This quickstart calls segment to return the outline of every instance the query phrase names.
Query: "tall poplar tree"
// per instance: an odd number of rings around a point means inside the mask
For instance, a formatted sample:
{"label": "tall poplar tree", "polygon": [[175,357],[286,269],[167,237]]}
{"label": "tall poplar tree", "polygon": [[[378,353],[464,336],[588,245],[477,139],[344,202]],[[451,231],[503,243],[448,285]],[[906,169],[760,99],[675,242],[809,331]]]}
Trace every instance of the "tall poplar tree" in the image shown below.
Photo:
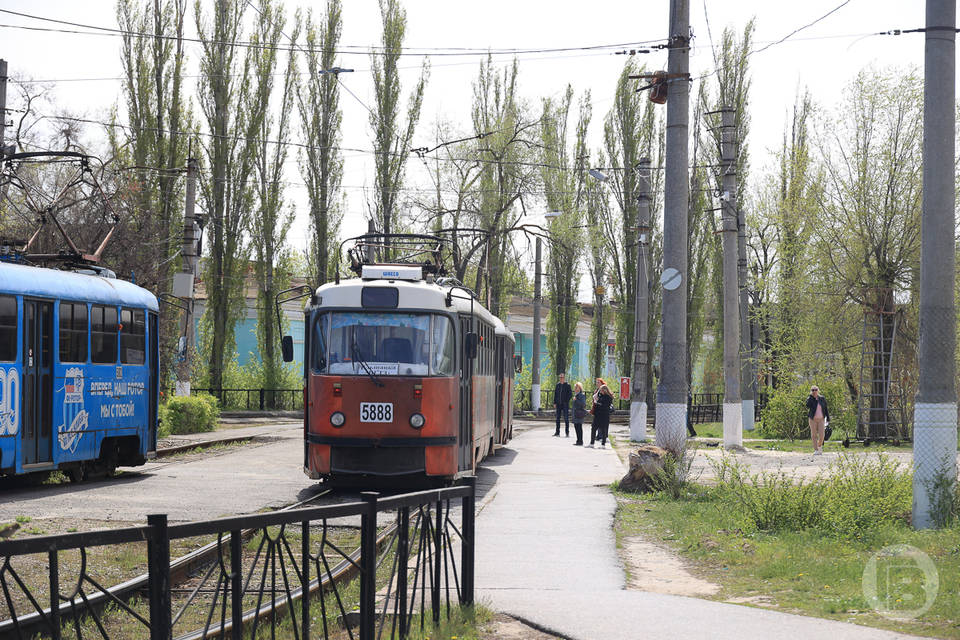
{"label": "tall poplar tree", "polygon": [[243,287],[249,251],[244,236],[255,195],[253,184],[257,141],[269,104],[269,92],[253,69],[254,61],[248,50],[238,45],[242,38],[242,25],[245,5],[231,0],[214,0],[210,17],[204,15],[199,2],[194,8],[202,51],[198,95],[207,135],[203,136],[206,174],[198,183],[208,218],[208,253],[203,272],[207,303],[202,320],[201,349],[208,364],[208,385],[214,389],[223,387],[225,366],[235,351],[235,325],[246,309]]}
{"label": "tall poplar tree", "polygon": [[337,245],[337,236],[342,216],[342,196],[340,188],[343,170],[343,158],[340,150],[342,114],[339,104],[340,93],[337,75],[329,71],[336,66],[337,47],[342,33],[341,0],[328,0],[319,26],[313,20],[312,12],[308,12],[305,26],[306,44],[305,78],[297,89],[299,115],[305,146],[300,157],[300,170],[307,186],[310,215],[311,237],[309,257],[315,284],[323,284],[333,276],[337,267],[338,256],[334,255]]}
{"label": "tall poplar tree", "polygon": [[398,65],[402,53],[406,27],[406,13],[398,0],[379,0],[383,28],[381,49],[371,52],[371,66],[375,95],[375,104],[369,120],[374,136],[375,177],[374,194],[371,209],[383,233],[396,233],[399,227],[398,196],[403,185],[406,165],[410,151],[412,138],[419,120],[429,68],[424,60],[420,76],[407,101],[406,117],[401,120],[401,86]]}
{"label": "tall poplar tree", "polygon": [[[117,23],[124,32],[121,38],[121,60],[124,71],[122,92],[128,128],[111,127],[109,135],[114,155],[119,164],[140,168],[124,177],[131,207],[127,212],[125,225],[132,234],[150,240],[125,245],[127,255],[138,254],[140,264],[156,266],[148,270],[139,269],[142,284],[156,291],[170,291],[182,221],[184,182],[179,173],[186,163],[190,114],[182,87],[186,57],[184,45],[184,25],[187,8],[187,0],[117,0]],[[168,307],[161,312],[161,328],[165,343],[174,337],[175,313]],[[161,349],[161,375],[165,380],[171,370],[170,349]]]}
{"label": "tall poplar tree", "polygon": [[[568,372],[574,351],[577,324],[580,316],[577,294],[579,284],[578,261],[580,252],[577,234],[582,220],[581,204],[586,170],[584,160],[571,152],[568,134],[568,127],[574,92],[569,85],[560,101],[545,97],[542,102],[541,133],[541,173],[547,210],[561,214],[546,223],[548,231],[548,264],[546,278],[550,299],[550,304],[547,322],[547,348],[555,375]],[[578,141],[573,148],[583,147],[582,141]]]}
{"label": "tall poplar tree", "polygon": [[[618,215],[609,215],[606,231],[611,242],[610,267],[615,296],[620,301],[620,310],[615,319],[618,364],[620,371],[632,374],[635,321],[633,313],[636,301],[636,270],[639,235],[637,230],[638,182],[637,166],[642,158],[648,158],[653,168],[650,177],[650,200],[651,228],[643,231],[648,237],[648,295],[647,343],[651,349],[657,344],[661,306],[659,302],[660,288],[657,284],[661,267],[658,260],[662,227],[659,223],[663,197],[663,171],[658,170],[663,161],[664,141],[663,118],[645,92],[636,92],[636,80],[629,77],[645,72],[646,68],[629,58],[618,79],[613,105],[604,120],[604,148],[613,168],[608,175]],[[646,386],[649,404],[653,405],[653,353],[647,359]]]}
{"label": "tall poplar tree", "polygon": [[[253,151],[255,159],[256,210],[249,220],[249,230],[255,260],[254,272],[257,283],[257,332],[260,361],[260,384],[267,389],[284,388],[285,368],[278,347],[283,330],[274,311],[275,298],[278,292],[285,288],[289,279],[283,268],[289,253],[285,243],[285,237],[293,219],[292,211],[286,208],[283,193],[283,173],[291,134],[290,119],[295,100],[297,67],[295,54],[292,49],[287,54],[287,60],[280,87],[274,86],[279,62],[278,49],[285,24],[282,5],[269,0],[259,0],[257,7],[260,18],[251,39],[254,46],[250,49],[251,71],[255,74],[257,86],[262,88],[262,99],[268,102],[278,93],[279,103],[262,118]],[[292,45],[299,39],[301,22],[298,14],[288,38]],[[272,409],[275,405],[276,398],[270,396],[266,400]]]}

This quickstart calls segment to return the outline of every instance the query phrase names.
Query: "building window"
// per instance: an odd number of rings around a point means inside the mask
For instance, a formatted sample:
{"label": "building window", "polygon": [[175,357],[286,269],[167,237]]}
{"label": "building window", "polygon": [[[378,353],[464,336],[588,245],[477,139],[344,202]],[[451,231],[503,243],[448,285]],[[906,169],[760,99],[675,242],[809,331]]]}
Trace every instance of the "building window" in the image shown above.
{"label": "building window", "polygon": [[17,299],[12,296],[0,296],[0,361],[12,362],[17,360],[18,346],[18,314]]}
{"label": "building window", "polygon": [[123,308],[121,312],[120,351],[121,362],[125,364],[143,364],[145,360],[145,311]]}
{"label": "building window", "polygon": [[117,323],[118,317],[117,308],[96,305],[91,308],[92,325],[91,337],[92,363],[115,364],[117,360],[117,338],[118,328]]}
{"label": "building window", "polygon": [[76,363],[83,363],[87,362],[88,332],[88,314],[86,304],[80,303],[61,302],[59,306],[59,354],[61,362]]}

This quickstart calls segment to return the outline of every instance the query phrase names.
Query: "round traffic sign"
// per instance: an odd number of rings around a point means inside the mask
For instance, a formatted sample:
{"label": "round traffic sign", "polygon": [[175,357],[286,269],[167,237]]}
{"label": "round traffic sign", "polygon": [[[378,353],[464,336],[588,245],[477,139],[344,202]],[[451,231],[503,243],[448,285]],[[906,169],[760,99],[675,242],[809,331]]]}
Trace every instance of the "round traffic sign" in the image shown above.
{"label": "round traffic sign", "polygon": [[682,279],[680,272],[675,268],[665,268],[660,279],[661,285],[667,290],[671,291],[676,289],[680,286]]}

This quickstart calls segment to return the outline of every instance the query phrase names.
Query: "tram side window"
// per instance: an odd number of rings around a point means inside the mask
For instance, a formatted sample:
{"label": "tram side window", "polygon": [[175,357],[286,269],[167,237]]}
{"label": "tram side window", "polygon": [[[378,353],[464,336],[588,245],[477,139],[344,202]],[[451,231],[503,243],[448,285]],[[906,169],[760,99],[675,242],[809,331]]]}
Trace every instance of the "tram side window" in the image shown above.
{"label": "tram side window", "polygon": [[117,338],[118,328],[117,324],[118,316],[116,307],[93,306],[91,310],[92,320],[91,342],[92,350],[92,362],[114,364],[117,360]]}
{"label": "tram side window", "polygon": [[0,361],[4,361],[11,362],[16,360],[18,343],[17,334],[18,316],[17,301],[15,297],[9,296],[0,296]]}
{"label": "tram side window", "polygon": [[125,364],[143,364],[145,360],[145,311],[122,308],[120,320],[121,327],[120,336],[120,354],[121,362]]}
{"label": "tram side window", "polygon": [[61,362],[78,363],[83,363],[87,361],[87,335],[88,327],[87,308],[86,304],[78,303],[61,302],[59,306],[59,356]]}

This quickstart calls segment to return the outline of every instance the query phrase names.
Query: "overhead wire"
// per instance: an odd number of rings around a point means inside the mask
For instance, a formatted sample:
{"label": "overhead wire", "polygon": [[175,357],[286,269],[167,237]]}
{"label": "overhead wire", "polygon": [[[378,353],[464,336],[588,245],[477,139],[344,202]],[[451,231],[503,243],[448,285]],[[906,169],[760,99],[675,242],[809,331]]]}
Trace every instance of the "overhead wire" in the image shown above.
{"label": "overhead wire", "polygon": [[[646,45],[666,41],[662,38],[649,40],[591,45],[546,48],[527,47],[504,48],[460,47],[406,47],[400,52],[385,51],[386,47],[379,45],[342,45],[335,53],[346,55],[367,55],[431,57],[504,55],[514,55],[536,53],[554,53],[580,51],[594,51]],[[204,39],[199,38],[171,36],[75,22],[4,9],[0,9],[0,13],[7,14],[34,20],[91,30],[82,31],[23,25],[0,24],[0,27],[40,31],[47,31],[85,35],[171,39],[176,39],[192,43],[204,43]],[[308,49],[298,44],[284,45],[270,45],[247,41],[228,42],[205,41],[209,44],[225,46],[294,52],[298,50],[304,52]],[[259,12],[259,8],[247,3]]]}

